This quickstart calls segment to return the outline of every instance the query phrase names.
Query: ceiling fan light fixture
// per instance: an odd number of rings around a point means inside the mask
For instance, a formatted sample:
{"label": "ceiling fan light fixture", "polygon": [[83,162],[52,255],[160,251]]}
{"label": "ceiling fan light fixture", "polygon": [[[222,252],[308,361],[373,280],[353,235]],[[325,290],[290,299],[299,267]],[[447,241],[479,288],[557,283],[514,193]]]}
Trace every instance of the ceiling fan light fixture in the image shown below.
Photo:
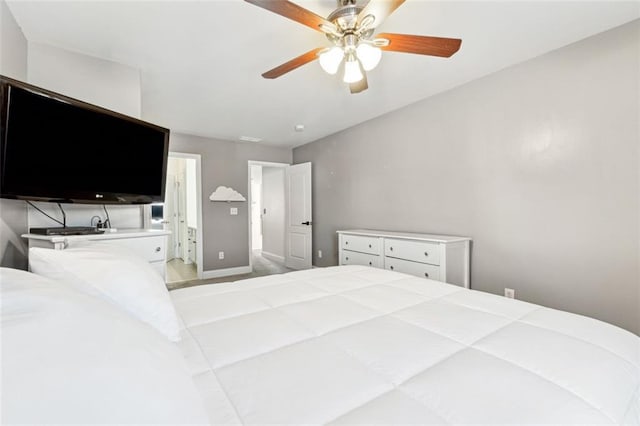
{"label": "ceiling fan light fixture", "polygon": [[342,48],[336,46],[325,51],[319,54],[319,62],[323,70],[329,74],[333,75],[337,73],[339,67],[344,57],[344,52]]}
{"label": "ceiling fan light fixture", "polygon": [[334,47],[330,48],[317,47],[262,74],[263,78],[272,79],[277,78],[304,65],[317,59],[324,71],[332,75],[337,74],[344,61],[343,74],[343,81],[350,85],[349,89],[352,94],[359,93],[368,88],[366,72],[375,68],[381,60],[382,50],[448,58],[459,50],[462,40],[449,38],[390,33],[380,33],[374,38],[377,28],[384,20],[407,0],[337,0],[338,6],[326,19],[289,0],[245,0],[245,1],[323,33]]}
{"label": "ceiling fan light fixture", "polygon": [[343,81],[346,83],[354,83],[359,81],[363,79],[363,74],[361,70],[359,61],[355,58],[351,58],[345,62],[344,72],[344,76]]}
{"label": "ceiling fan light fixture", "polygon": [[360,43],[356,50],[356,54],[362,65],[365,71],[369,71],[373,69],[378,65],[380,61],[382,56],[382,52],[380,48],[371,45],[366,43]]}

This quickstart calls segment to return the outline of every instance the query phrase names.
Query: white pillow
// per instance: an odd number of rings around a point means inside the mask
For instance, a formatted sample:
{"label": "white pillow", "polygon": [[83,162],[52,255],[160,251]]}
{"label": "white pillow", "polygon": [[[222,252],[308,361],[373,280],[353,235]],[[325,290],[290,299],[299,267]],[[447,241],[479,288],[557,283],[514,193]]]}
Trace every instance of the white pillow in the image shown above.
{"label": "white pillow", "polygon": [[202,399],[196,388],[179,348],[154,330],[106,301],[80,293],[40,276],[23,271],[0,268],[0,291],[2,323],[2,359],[1,392],[2,424],[207,424],[208,420]]}
{"label": "white pillow", "polygon": [[176,313],[164,281],[148,262],[122,247],[105,244],[94,244],[85,246],[58,250],[39,248],[30,248],[29,253],[29,265],[32,272],[59,281],[90,294],[100,296],[116,304],[140,320],[154,327],[172,341],[180,341],[180,329]]}

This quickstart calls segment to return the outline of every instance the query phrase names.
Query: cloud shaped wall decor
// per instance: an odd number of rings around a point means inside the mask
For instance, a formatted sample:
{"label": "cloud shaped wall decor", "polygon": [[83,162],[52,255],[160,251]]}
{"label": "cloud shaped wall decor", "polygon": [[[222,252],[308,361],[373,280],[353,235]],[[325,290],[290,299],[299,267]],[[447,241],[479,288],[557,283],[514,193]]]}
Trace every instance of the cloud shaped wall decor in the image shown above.
{"label": "cloud shaped wall decor", "polygon": [[229,187],[223,186],[218,186],[214,192],[210,195],[209,199],[212,201],[246,201],[245,197],[237,191]]}

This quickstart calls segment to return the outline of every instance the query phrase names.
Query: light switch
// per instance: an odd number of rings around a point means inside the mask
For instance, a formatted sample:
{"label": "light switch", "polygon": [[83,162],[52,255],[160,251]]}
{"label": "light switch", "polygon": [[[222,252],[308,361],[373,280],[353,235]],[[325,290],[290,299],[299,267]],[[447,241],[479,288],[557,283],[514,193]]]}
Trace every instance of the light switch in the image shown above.
{"label": "light switch", "polygon": [[238,208],[230,208],[230,215],[238,215]]}

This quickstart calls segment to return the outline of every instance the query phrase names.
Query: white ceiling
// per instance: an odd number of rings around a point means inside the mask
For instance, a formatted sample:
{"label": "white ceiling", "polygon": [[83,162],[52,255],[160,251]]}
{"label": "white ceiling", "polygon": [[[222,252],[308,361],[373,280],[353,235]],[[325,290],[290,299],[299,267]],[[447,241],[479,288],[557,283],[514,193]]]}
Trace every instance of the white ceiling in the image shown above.
{"label": "white ceiling", "polygon": [[[338,77],[325,74],[314,61],[276,80],[262,79],[262,73],[315,47],[330,45],[321,33],[240,0],[115,2],[111,1],[60,1],[38,2],[21,0],[9,2],[10,8],[29,41],[45,43],[140,68],[142,79],[143,118],[183,133],[233,140],[243,135],[262,138],[267,145],[296,146],[312,141],[472,80],[638,18],[640,14],[640,3],[636,1],[443,1],[409,0],[379,27],[378,31],[463,38],[461,50],[450,59],[386,52],[379,66],[369,74],[369,90],[353,96]],[[298,4],[326,17],[335,7],[335,0],[296,0]],[[306,128],[302,134],[294,131],[295,124],[304,124]]]}

